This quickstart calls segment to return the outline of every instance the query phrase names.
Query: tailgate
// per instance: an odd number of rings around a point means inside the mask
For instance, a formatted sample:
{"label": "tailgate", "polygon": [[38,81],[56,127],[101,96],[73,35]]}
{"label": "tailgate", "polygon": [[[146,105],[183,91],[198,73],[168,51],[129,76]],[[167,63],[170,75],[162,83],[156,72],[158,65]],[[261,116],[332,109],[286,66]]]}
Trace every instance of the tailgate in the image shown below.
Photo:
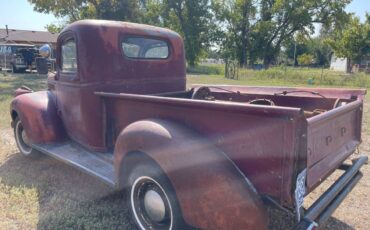
{"label": "tailgate", "polygon": [[357,146],[361,141],[362,104],[361,99],[341,107],[308,119],[307,150],[307,164],[308,168],[307,181],[307,187],[309,191],[311,191],[332,172],[339,167],[344,160],[355,151]]}

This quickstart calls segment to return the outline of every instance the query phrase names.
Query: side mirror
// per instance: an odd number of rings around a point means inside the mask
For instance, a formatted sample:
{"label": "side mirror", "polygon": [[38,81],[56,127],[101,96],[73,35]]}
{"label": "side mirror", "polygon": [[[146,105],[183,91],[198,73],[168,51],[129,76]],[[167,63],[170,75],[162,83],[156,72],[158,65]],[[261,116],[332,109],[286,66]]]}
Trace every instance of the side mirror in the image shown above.
{"label": "side mirror", "polygon": [[51,47],[47,44],[44,45],[39,48],[39,54],[44,58],[49,58],[51,55]]}

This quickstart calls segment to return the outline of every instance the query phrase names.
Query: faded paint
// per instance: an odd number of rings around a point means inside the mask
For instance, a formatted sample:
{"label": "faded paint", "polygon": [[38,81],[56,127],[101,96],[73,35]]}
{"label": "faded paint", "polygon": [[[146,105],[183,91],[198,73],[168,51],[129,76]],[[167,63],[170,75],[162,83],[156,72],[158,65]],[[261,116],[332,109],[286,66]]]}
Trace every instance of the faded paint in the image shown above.
{"label": "faded paint", "polygon": [[[131,151],[143,151],[155,160],[169,177],[178,197],[182,212],[187,222],[195,227],[217,229],[240,228],[266,228],[266,216],[259,195],[267,195],[287,207],[294,207],[294,192],[297,174],[308,168],[307,189],[311,190],[342,163],[360,142],[361,134],[362,107],[365,90],[322,89],[302,88],[225,86],[208,86],[207,97],[194,99],[194,94],[201,86],[195,86],[191,91],[186,91],[184,47],[180,35],[166,29],[129,23],[92,20],[87,20],[74,23],[64,29],[58,39],[57,74],[48,76],[48,91],[32,93],[29,89],[19,89],[11,106],[11,112],[14,120],[15,112],[19,116],[32,143],[56,143],[68,138],[85,147],[86,151],[107,153],[115,147],[115,158],[116,180],[122,184],[122,174],[125,156]],[[126,35],[161,39],[170,43],[170,58],[163,60],[144,60],[127,58],[122,54],[121,41]],[[76,41],[78,70],[74,73],[66,73],[61,70],[61,44],[71,39]],[[271,101],[274,106],[254,105],[249,103],[260,99]],[[295,92],[286,95],[282,92]]]}

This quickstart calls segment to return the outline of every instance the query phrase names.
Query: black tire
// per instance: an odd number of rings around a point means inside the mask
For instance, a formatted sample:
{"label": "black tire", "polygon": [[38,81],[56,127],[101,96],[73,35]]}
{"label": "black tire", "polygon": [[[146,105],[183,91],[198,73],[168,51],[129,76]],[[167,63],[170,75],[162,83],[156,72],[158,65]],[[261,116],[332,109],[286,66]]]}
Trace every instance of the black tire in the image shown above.
{"label": "black tire", "polygon": [[157,230],[192,229],[187,227],[182,217],[181,210],[179,205],[173,188],[168,178],[157,164],[150,158],[144,154],[138,153],[133,153],[127,158],[130,158],[126,173],[125,182],[126,196],[126,203],[129,204],[129,208],[131,212],[131,218],[138,228],[144,230],[150,229]]}
{"label": "black tire", "polygon": [[36,158],[40,157],[40,153],[36,150],[31,147],[28,143],[27,137],[23,128],[23,126],[19,118],[17,117],[14,122],[14,134],[18,149],[19,149],[20,153],[21,153],[25,156],[31,158]]}

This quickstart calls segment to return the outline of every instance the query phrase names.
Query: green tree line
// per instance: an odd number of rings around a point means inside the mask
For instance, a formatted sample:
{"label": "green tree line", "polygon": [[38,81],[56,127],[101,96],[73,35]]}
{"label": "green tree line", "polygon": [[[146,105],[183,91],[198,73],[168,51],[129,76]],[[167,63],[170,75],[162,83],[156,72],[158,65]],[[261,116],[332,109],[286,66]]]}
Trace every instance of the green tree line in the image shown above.
{"label": "green tree line", "polygon": [[[336,47],[336,42],[344,37],[340,35],[346,33],[352,22],[362,24],[351,15],[345,12],[345,8],[352,0],[214,0],[57,0],[29,0],[35,11],[53,14],[57,17],[65,19],[66,23],[89,18],[126,21],[149,24],[169,28],[178,32],[184,39],[187,63],[191,66],[196,65],[200,59],[210,53],[219,57],[237,59],[242,66],[252,65],[256,63],[263,63],[266,68],[273,63],[277,63],[279,58],[283,54],[297,62],[299,56],[306,55],[299,59],[307,63],[312,58],[316,62],[322,64],[328,63],[329,55],[333,48],[340,56],[349,55]],[[46,29],[53,32],[59,32],[64,25],[49,24]],[[315,25],[321,25],[320,38],[311,38],[315,30]],[[365,34],[366,28],[358,33]]]}

